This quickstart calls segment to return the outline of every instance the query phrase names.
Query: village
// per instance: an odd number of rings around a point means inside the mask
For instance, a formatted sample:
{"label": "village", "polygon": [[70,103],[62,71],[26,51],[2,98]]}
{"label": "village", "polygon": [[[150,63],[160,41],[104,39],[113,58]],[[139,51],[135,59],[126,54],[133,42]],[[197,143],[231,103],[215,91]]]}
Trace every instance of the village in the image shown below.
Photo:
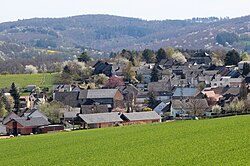
{"label": "village", "polygon": [[[3,135],[11,135],[16,136],[83,129],[100,128],[150,123],[157,123],[176,120],[194,120],[229,116],[249,113],[250,101],[248,97],[250,79],[249,70],[246,74],[246,66],[250,64],[250,61],[240,61],[235,65],[213,65],[211,55],[203,51],[197,51],[194,56],[188,58],[183,62],[173,58],[164,58],[155,63],[148,63],[142,60],[139,65],[132,66],[130,70],[134,72],[139,81],[133,81],[124,79],[127,73],[124,73],[126,67],[125,63],[111,59],[92,61],[85,62],[92,68],[94,75],[101,75],[108,78],[100,88],[83,87],[80,82],[74,81],[68,84],[60,84],[52,86],[50,98],[46,92],[37,91],[37,85],[29,85],[26,90],[30,96],[20,96],[20,111],[16,112],[9,112],[5,117],[0,119],[0,133]],[[55,102],[58,104],[51,110],[46,112],[45,104]],[[11,96],[9,90],[3,89],[3,96]]]}

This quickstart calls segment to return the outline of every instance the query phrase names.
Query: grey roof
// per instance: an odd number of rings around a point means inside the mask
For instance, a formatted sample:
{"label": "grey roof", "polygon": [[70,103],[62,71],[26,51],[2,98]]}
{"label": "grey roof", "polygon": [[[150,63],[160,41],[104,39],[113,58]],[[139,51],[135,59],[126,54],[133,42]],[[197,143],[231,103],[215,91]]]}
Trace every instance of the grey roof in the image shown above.
{"label": "grey roof", "polygon": [[18,118],[12,119],[17,122],[23,126],[27,126],[25,127],[32,126],[39,126],[48,125],[49,123],[48,121],[41,117],[35,117],[31,118],[28,118],[30,119],[24,118]]}
{"label": "grey roof", "polygon": [[89,114],[79,114],[79,116],[85,123],[90,124],[100,123],[117,122],[121,122],[123,121],[120,117],[119,113],[115,112],[110,112],[112,113],[105,113]]}
{"label": "grey roof", "polygon": [[174,96],[179,96],[183,95],[184,97],[187,96],[194,96],[198,93],[198,89],[196,88],[182,88],[183,90],[183,94],[181,94],[181,88],[177,88],[174,93],[173,96],[176,97]]}
{"label": "grey roof", "polygon": [[205,109],[209,108],[208,103],[206,99],[191,99],[187,100],[182,100],[184,101],[178,100],[172,100],[172,108],[179,109],[183,108],[184,109],[191,109],[195,108],[198,109]]}
{"label": "grey roof", "polygon": [[114,98],[115,95],[118,91],[118,89],[91,89],[93,90],[88,90],[87,97],[89,99],[105,98]]}
{"label": "grey roof", "polygon": [[73,106],[71,107],[76,107],[78,104],[78,100],[77,102],[78,98],[79,92],[72,91],[74,92],[55,92],[54,95],[55,93],[55,98],[53,98],[57,101],[59,101],[65,104],[66,105]]}
{"label": "grey roof", "polygon": [[80,113],[80,110],[79,110],[77,111],[64,112],[64,116],[63,114],[64,118],[75,118],[78,116],[76,115]]}
{"label": "grey roof", "polygon": [[3,120],[3,124],[6,124],[10,121],[15,118],[20,118],[18,115],[13,112],[9,113]]}
{"label": "grey roof", "polygon": [[87,94],[88,90],[80,90],[79,97],[79,99],[86,99],[87,98]]}
{"label": "grey roof", "polygon": [[151,111],[147,112],[139,112],[129,113],[125,113],[123,114],[127,119],[131,121],[142,120],[148,120],[161,119],[161,117],[154,111]]}
{"label": "grey roof", "polygon": [[167,92],[171,92],[172,87],[171,86],[171,82],[167,81],[164,81],[160,82],[152,82],[148,83],[148,91],[158,92],[167,91]]}

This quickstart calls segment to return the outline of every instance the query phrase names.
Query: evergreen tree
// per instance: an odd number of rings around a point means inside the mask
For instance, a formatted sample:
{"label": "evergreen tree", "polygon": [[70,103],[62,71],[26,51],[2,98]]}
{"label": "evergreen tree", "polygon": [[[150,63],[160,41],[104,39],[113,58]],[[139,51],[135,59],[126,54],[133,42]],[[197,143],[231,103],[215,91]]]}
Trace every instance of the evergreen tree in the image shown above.
{"label": "evergreen tree", "polygon": [[224,62],[225,60],[225,65],[237,65],[239,61],[240,63],[241,59],[241,58],[239,54],[236,50],[232,49],[234,50],[232,50],[227,53]]}
{"label": "evergreen tree", "polygon": [[167,58],[167,54],[165,50],[162,48],[160,48],[157,52],[156,58],[157,62],[159,62],[163,59],[166,59]]}
{"label": "evergreen tree", "polygon": [[153,108],[155,104],[157,101],[155,96],[151,91],[149,94],[149,98],[147,103],[150,108]]}
{"label": "evergreen tree", "polygon": [[244,63],[243,66],[243,75],[247,76],[250,71],[250,65],[248,63]]}
{"label": "evergreen tree", "polygon": [[147,63],[154,63],[156,58],[156,57],[155,53],[151,50],[149,49],[145,49],[142,54],[143,58],[145,59]]}
{"label": "evergreen tree", "polygon": [[79,58],[77,58],[79,62],[85,62],[92,61],[92,59],[88,54],[88,53],[84,51],[80,56],[77,57]]}
{"label": "evergreen tree", "polygon": [[16,114],[20,109],[20,99],[19,101],[20,95],[16,86],[15,85],[14,81],[11,86],[10,93],[14,100],[14,107]]}
{"label": "evergreen tree", "polygon": [[151,75],[151,82],[158,82],[156,81],[160,80],[160,74],[158,69],[156,68],[158,67],[154,67],[152,70]]}

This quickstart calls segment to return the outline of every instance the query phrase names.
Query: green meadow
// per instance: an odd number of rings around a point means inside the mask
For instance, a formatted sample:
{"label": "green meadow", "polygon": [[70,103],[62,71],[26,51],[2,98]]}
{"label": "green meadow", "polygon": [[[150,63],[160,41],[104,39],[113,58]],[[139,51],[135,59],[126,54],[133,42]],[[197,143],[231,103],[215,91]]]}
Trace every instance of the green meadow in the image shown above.
{"label": "green meadow", "polygon": [[16,138],[6,139],[0,140],[0,155],[1,165],[93,165],[180,165],[250,165],[250,116],[237,116],[224,118],[208,120],[188,121],[182,121],[165,123],[111,128],[57,133],[40,135],[25,136]]}
{"label": "green meadow", "polygon": [[43,74],[14,74],[0,75],[0,88],[4,88],[9,87],[11,86],[12,82],[16,82],[14,83],[20,88],[24,88],[28,85],[36,85],[40,87],[46,87],[46,86],[50,87],[54,84],[55,76],[57,74],[52,74],[47,73]]}

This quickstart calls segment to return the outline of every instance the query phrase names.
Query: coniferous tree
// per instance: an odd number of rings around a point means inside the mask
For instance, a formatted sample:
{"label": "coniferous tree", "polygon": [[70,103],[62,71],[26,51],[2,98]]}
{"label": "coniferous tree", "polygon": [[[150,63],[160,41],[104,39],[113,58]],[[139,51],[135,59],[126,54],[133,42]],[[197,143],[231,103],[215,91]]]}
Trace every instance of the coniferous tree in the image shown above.
{"label": "coniferous tree", "polygon": [[16,114],[20,109],[20,99],[19,101],[20,95],[16,86],[15,85],[14,81],[11,86],[10,93],[14,100],[14,107]]}
{"label": "coniferous tree", "polygon": [[157,101],[155,95],[151,92],[152,93],[149,93],[148,105],[150,108],[154,108],[153,107]]}
{"label": "coniferous tree", "polygon": [[151,82],[158,82],[156,81],[160,80],[160,75],[159,71],[155,66],[152,70],[151,75]]}
{"label": "coniferous tree", "polygon": [[79,58],[77,58],[79,62],[87,62],[92,60],[92,59],[88,54],[88,53],[84,51],[80,56],[77,57]]}
{"label": "coniferous tree", "polygon": [[232,50],[227,53],[224,62],[225,60],[225,65],[237,65],[239,61],[240,63],[241,59],[241,58],[239,54],[236,50],[232,49],[234,50]]}
{"label": "coniferous tree", "polygon": [[162,48],[160,48],[157,52],[156,58],[157,62],[159,62],[163,59],[166,59],[167,58],[167,54],[165,50]]}
{"label": "coniferous tree", "polygon": [[147,63],[154,63],[156,58],[154,51],[153,51],[149,49],[145,49],[142,54],[143,58],[145,59]]}

